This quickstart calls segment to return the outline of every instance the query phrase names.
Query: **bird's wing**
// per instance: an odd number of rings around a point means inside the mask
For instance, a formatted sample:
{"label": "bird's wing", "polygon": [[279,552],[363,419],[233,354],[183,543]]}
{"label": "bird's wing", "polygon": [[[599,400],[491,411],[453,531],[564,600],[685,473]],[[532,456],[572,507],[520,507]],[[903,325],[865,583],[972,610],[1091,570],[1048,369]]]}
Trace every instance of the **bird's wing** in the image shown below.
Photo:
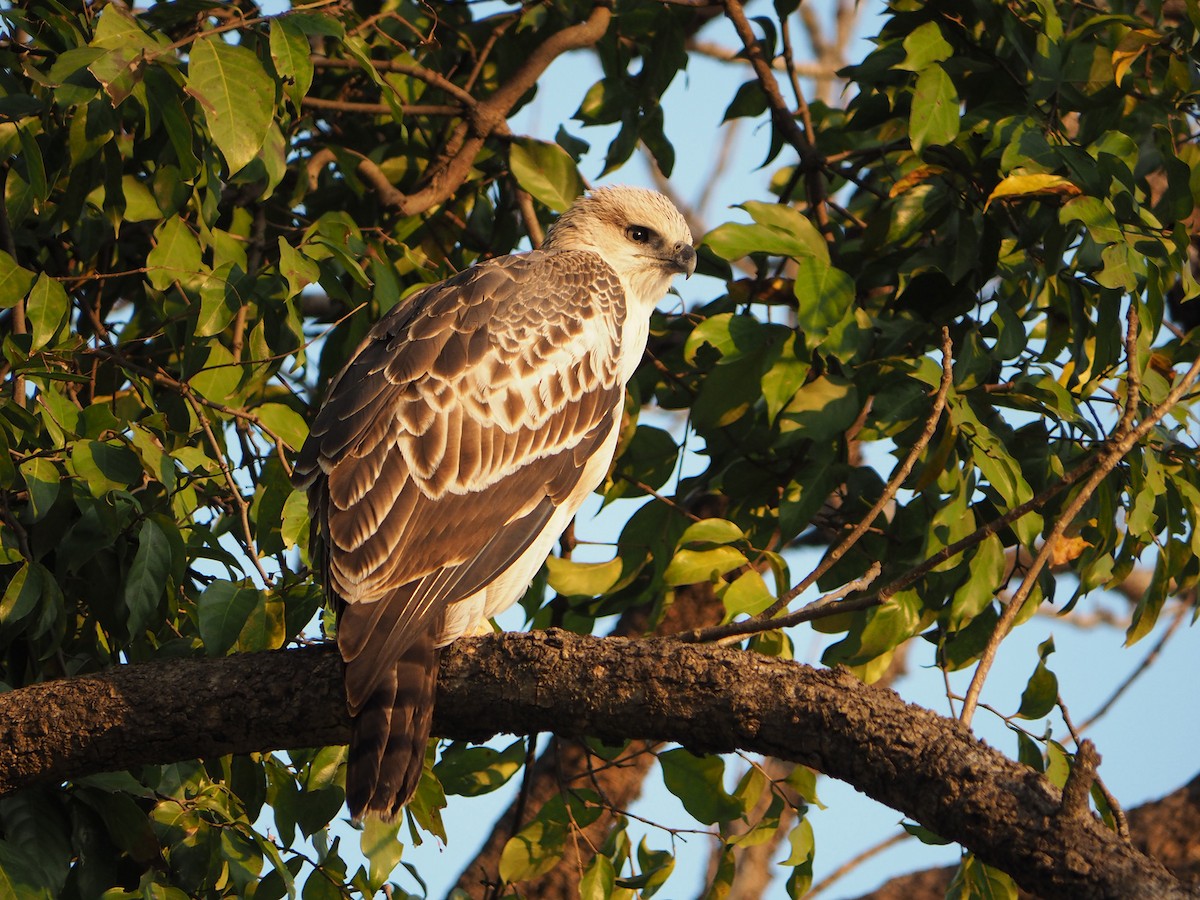
{"label": "bird's wing", "polygon": [[435,628],[446,605],[475,594],[522,554],[578,484],[586,461],[610,433],[623,390],[617,359],[626,302],[616,274],[595,254],[581,252],[536,253],[493,260],[416,294],[379,322],[335,382],[296,465],[296,483],[309,487],[325,546],[326,587],[348,604],[339,626],[339,646],[347,663],[347,697],[354,714],[374,689],[376,673],[400,657],[416,632]]}

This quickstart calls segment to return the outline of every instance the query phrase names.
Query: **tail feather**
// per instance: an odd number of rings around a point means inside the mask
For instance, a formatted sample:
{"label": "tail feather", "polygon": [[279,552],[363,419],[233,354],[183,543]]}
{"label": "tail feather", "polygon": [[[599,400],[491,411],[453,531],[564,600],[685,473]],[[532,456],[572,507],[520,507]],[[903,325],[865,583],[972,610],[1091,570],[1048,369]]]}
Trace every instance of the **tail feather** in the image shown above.
{"label": "tail feather", "polygon": [[[395,818],[416,791],[422,772],[426,746],[430,735],[440,652],[434,645],[434,633],[428,630],[414,641],[390,670],[380,673],[376,685],[353,722],[346,782],[347,804],[353,820],[360,821],[366,813],[374,813],[389,821]],[[348,670],[357,664],[351,661]]]}

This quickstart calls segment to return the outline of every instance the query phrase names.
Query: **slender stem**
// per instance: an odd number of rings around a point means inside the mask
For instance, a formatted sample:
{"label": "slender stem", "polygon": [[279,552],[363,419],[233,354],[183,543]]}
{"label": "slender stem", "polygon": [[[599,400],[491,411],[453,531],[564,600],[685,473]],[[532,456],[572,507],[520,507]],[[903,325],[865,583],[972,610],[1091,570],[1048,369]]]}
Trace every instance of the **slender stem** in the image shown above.
{"label": "slender stem", "polygon": [[[1132,449],[1188,392],[1200,373],[1200,358],[1196,358],[1186,374],[1178,378],[1163,402],[1156,406],[1136,428],[1132,428],[1132,416],[1123,415],[1118,427],[1110,437],[1104,450],[1093,460],[1091,474],[1059,516],[1017,590],[1001,614],[994,631],[980,658],[965,697],[960,719],[965,724],[970,725],[985,680],[994,662],[1000,642],[1006,637],[1058,543],[1097,488],[1117,465]],[[1126,341],[1127,347],[1136,341],[1136,313],[1132,319]],[[1126,401],[1126,412],[1135,406],[1137,401]],[[1131,369],[1136,367],[1136,359],[1126,361]]]}
{"label": "slender stem", "polygon": [[808,898],[812,898],[832,887],[834,883],[852,872],[867,861],[912,837],[908,832],[902,831],[894,834],[857,854],[819,881],[813,884],[804,896]]}
{"label": "slender stem", "polygon": [[193,394],[188,393],[185,397],[191,406],[217,459],[219,467],[230,491],[232,499],[238,510],[243,533],[243,548],[247,558],[251,561],[266,585],[272,584],[272,580],[262,566],[254,543],[249,519],[248,506],[232,475],[231,469],[225,454],[212,429],[203,410]]}
{"label": "slender stem", "polygon": [[[867,532],[875,520],[892,501],[901,486],[907,478],[935,432],[945,407],[953,376],[952,366],[953,346],[948,327],[942,327],[942,374],[934,402],[921,434],[872,507],[840,544],[833,548],[807,576],[781,596],[768,608],[751,619],[690,633],[686,640],[710,640],[770,630],[792,624],[794,615],[778,617],[778,613],[828,572]],[[798,611],[806,615],[797,621],[805,621],[818,617],[813,614],[831,605],[830,598],[823,598]],[[838,611],[846,611],[846,604],[838,603]]]}

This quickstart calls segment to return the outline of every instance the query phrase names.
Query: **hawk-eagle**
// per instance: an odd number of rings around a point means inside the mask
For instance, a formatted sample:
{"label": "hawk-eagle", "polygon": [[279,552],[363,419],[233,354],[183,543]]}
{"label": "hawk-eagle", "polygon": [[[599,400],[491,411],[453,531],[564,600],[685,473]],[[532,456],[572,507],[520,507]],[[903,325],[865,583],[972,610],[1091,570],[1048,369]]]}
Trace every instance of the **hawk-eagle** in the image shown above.
{"label": "hawk-eagle", "polygon": [[691,275],[697,261],[687,223],[669,199],[653,191],[616,186],[593,190],[556,219],[540,250],[490,259],[407,297],[378,322],[332,383],[296,464],[294,482],[307,489],[315,534],[321,543],[325,590],[339,610],[337,643],[345,664],[346,699],[353,722],[347,777],[347,805],[355,821],[370,812],[393,819],[418,786],[430,731],[440,649],[518,601],[586,496],[599,485],[611,464],[618,436],[625,387],[645,351],[650,314],[676,274]]}

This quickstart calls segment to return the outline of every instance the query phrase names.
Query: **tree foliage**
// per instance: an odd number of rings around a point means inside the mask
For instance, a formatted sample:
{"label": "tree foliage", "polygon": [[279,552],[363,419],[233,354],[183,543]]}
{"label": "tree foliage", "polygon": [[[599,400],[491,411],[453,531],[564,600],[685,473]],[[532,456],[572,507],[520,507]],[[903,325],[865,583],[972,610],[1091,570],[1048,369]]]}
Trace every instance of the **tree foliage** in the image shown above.
{"label": "tree foliage", "polygon": [[[721,10],[743,47],[729,70],[745,78],[725,117],[769,123],[771,188],[702,236],[707,303],[656,314],[605,496],[645,499],[622,527],[613,563],[551,560],[548,585],[525,598],[531,624],[604,631],[604,617],[643,610],[652,628],[685,589],[706,584],[725,624],[687,638],[735,637],[756,653],[790,657],[789,622],[837,636],[822,658],[873,682],[909,640],[945,671],[975,667],[962,717],[968,724],[999,642],[1045,603],[1065,613],[1145,564],[1155,572],[1128,622],[1130,644],[1150,633],[1170,595],[1193,596],[1200,577],[1200,485],[1193,418],[1197,339],[1163,319],[1168,302],[1188,315],[1199,291],[1188,259],[1200,168],[1195,140],[1197,5],[966,1],[892,4],[867,57],[840,73],[849,86],[843,106],[810,99],[771,62],[791,55],[788,0],[752,20],[734,0]],[[594,126],[610,126],[603,175],[615,179],[640,147],[664,173],[697,148],[671,146],[661,96],[687,69],[689,40],[706,18],[691,5],[629,0],[610,6],[559,0],[479,11],[473,3],[309,4],[269,16],[247,3],[64,6],[37,0],[5,10],[0,73],[0,325],[5,386],[0,402],[0,677],[8,689],[139,662],[280,648],[315,637],[321,597],[308,569],[308,510],[287,479],[311,406],[370,325],[410,290],[534,239],[584,186],[578,165]],[[526,761],[522,743],[493,748],[446,745],[400,826],[367,823],[357,870],[327,828],[342,810],[344,749],[331,747],[184,761],[25,789],[0,799],[0,880],[22,896],[338,896],[375,893],[392,879],[409,828],[445,838],[438,812],[446,794],[477,796],[508,782]],[[790,827],[789,891],[800,897],[812,879],[811,770],[773,780],[754,767],[732,786],[722,760],[664,748],[657,759],[667,788],[724,843],[709,891],[722,897],[742,849]],[[574,789],[533,808],[500,857],[498,878],[518,886],[555,868],[576,830],[602,815],[604,797]],[[673,873],[669,851],[628,841],[621,818],[581,874],[586,897],[652,896]],[[584,47],[597,54],[603,73],[553,140],[512,133],[508,122],[540,91],[575,87],[538,82],[554,58]],[[1059,698],[1048,645],[1022,695],[992,699],[1007,715],[1039,720]],[[1062,788],[1079,767],[1061,745],[1016,730],[1019,758]],[[957,896],[1013,896],[1012,878],[968,857],[956,880]],[[830,547],[817,572],[791,572],[786,550],[801,541]],[[849,598],[796,607],[802,591],[853,585]],[[702,463],[680,481],[674,473],[685,449]],[[686,415],[680,432],[648,407]],[[1100,791],[1099,813],[1118,824]]]}

